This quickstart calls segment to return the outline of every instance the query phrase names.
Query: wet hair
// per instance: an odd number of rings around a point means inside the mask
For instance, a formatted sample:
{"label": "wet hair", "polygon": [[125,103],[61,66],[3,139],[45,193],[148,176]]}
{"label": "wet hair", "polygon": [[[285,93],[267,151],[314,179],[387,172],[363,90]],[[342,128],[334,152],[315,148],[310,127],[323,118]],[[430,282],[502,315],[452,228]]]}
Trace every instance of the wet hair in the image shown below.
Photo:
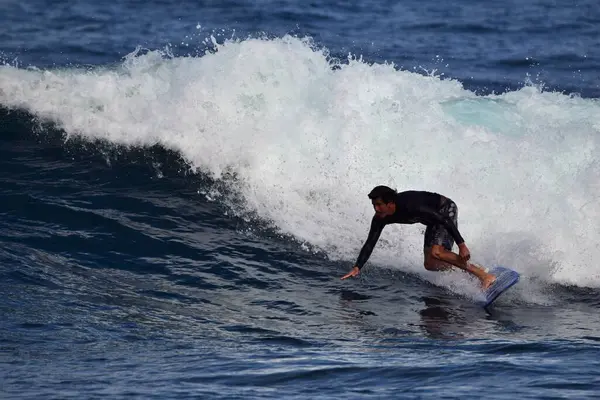
{"label": "wet hair", "polygon": [[396,197],[397,193],[394,189],[386,186],[375,186],[368,195],[369,199],[374,200],[379,198],[385,203],[389,203],[394,201]]}

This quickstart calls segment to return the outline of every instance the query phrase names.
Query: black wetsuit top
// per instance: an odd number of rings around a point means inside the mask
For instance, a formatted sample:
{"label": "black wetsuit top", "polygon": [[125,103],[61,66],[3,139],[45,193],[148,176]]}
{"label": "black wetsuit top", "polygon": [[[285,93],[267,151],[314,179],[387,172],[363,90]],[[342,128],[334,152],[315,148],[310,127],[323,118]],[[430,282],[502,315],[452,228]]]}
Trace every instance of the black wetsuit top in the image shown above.
{"label": "black wetsuit top", "polygon": [[355,265],[359,268],[362,268],[370,256],[374,247],[377,242],[384,227],[388,224],[394,223],[407,224],[421,223],[427,226],[440,225],[444,226],[452,236],[457,244],[463,243],[464,241],[452,219],[440,213],[439,210],[442,205],[442,197],[440,194],[423,191],[407,191],[398,193],[395,200],[396,210],[393,215],[380,218],[376,215],[373,217],[368,237],[361,250]]}

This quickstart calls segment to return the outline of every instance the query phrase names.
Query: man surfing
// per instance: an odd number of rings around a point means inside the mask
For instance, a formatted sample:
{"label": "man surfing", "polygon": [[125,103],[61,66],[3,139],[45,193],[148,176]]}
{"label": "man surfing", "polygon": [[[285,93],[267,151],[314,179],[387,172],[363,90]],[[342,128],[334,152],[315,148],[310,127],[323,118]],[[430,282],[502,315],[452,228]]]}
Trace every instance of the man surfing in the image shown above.
{"label": "man surfing", "polygon": [[[443,271],[455,266],[472,274],[480,280],[483,289],[487,289],[497,278],[492,274],[488,273],[482,268],[468,262],[470,258],[470,252],[457,228],[457,206],[451,199],[436,193],[421,191],[406,191],[398,193],[394,190],[386,186],[376,186],[368,195],[373,205],[375,212],[367,239],[362,248],[353,269],[340,279],[345,279],[358,275],[370,256],[385,225],[394,223],[407,224],[421,223],[427,226],[424,237],[424,265],[427,270],[434,271]],[[451,251],[455,241],[458,246],[458,254]]]}

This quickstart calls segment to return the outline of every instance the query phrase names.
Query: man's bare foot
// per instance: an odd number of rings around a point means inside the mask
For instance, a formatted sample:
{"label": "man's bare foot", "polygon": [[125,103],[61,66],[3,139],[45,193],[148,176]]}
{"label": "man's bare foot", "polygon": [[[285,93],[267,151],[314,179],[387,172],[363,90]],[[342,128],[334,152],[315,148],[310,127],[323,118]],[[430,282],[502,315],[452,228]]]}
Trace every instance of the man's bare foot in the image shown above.
{"label": "man's bare foot", "polygon": [[484,290],[488,289],[495,281],[496,280],[496,276],[491,274],[487,274],[486,277],[481,280],[482,286]]}

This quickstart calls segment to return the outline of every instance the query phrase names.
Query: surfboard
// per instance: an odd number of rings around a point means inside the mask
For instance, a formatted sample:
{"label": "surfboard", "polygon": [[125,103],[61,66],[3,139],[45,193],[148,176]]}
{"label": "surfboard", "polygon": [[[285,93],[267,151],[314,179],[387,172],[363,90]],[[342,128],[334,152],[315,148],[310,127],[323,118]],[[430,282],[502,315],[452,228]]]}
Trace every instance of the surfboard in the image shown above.
{"label": "surfboard", "polygon": [[507,290],[519,281],[520,275],[512,269],[500,266],[489,269],[489,273],[494,274],[497,278],[491,286],[482,292],[482,297],[477,301],[485,308],[490,307],[496,299]]}

